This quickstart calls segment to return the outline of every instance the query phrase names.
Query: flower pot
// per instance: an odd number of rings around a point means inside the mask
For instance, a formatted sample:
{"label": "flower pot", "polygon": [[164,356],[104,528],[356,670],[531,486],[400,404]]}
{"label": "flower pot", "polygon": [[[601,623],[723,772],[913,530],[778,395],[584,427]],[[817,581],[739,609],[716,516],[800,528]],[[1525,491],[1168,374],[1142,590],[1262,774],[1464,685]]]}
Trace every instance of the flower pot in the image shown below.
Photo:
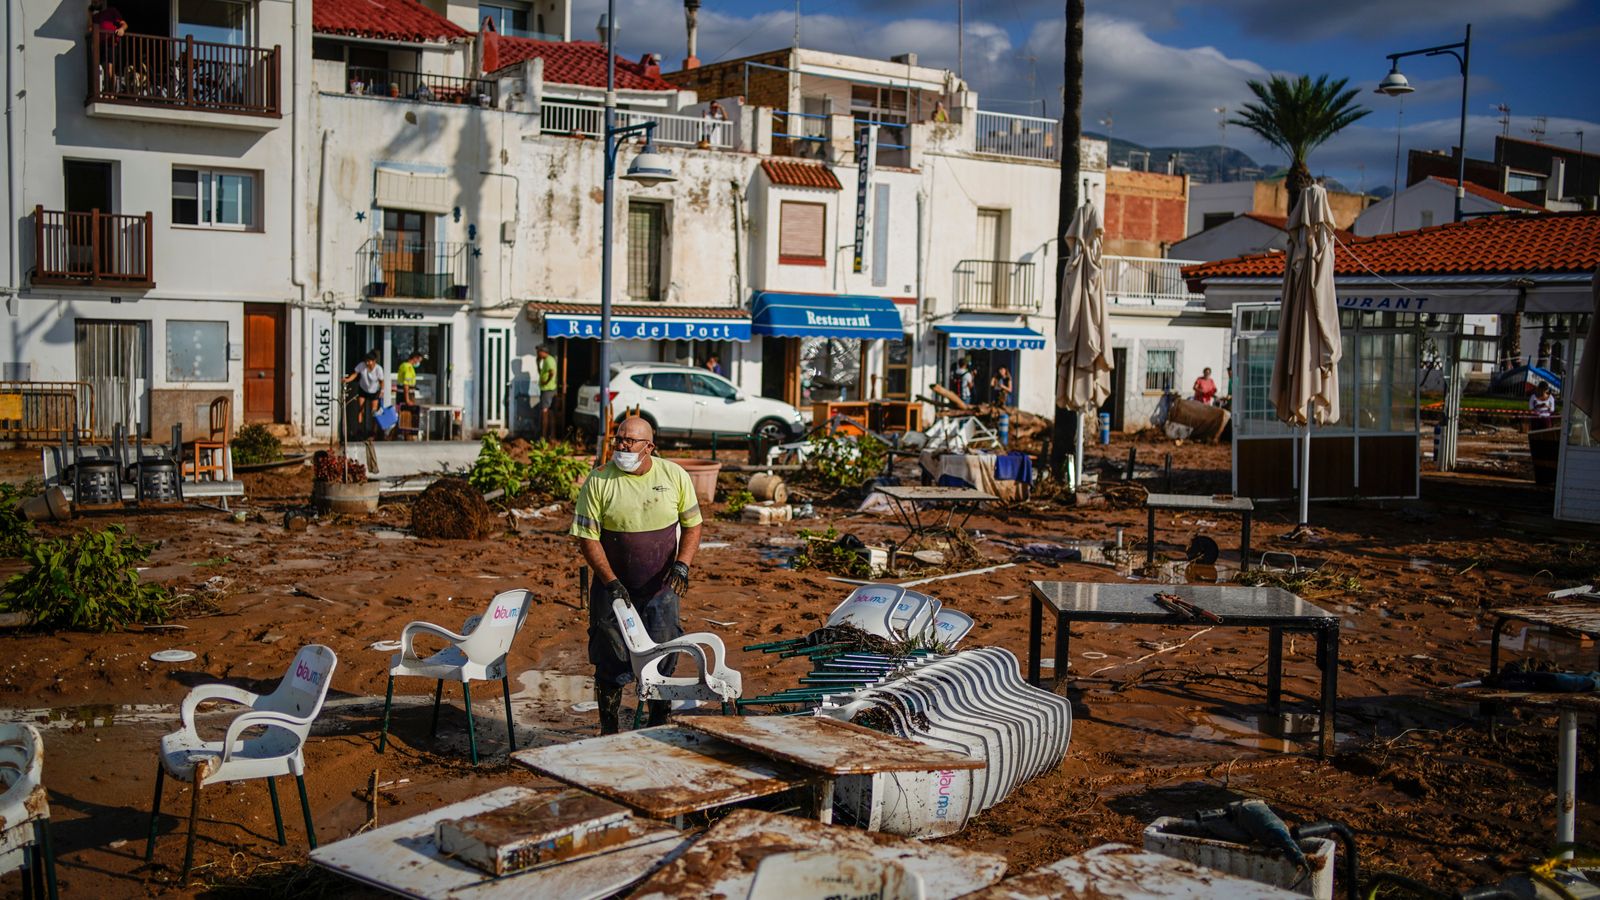
{"label": "flower pot", "polygon": [[388,96],[392,98],[398,98],[400,95],[400,89],[398,83],[392,83],[389,87]]}
{"label": "flower pot", "polygon": [[684,468],[695,488],[696,494],[701,503],[714,503],[717,480],[722,464],[718,461],[693,458],[676,458],[671,460]]}
{"label": "flower pot", "polygon": [[468,285],[452,285],[451,294],[454,299],[459,300],[463,300],[467,299],[468,293]]}
{"label": "flower pot", "polygon": [[368,296],[372,297],[387,296],[387,283],[383,281],[375,281],[369,283],[367,291]]}
{"label": "flower pot", "polygon": [[314,482],[312,497],[314,506],[322,513],[350,515],[365,515],[375,512],[378,506],[380,493],[378,484],[374,482],[350,483],[328,482]]}

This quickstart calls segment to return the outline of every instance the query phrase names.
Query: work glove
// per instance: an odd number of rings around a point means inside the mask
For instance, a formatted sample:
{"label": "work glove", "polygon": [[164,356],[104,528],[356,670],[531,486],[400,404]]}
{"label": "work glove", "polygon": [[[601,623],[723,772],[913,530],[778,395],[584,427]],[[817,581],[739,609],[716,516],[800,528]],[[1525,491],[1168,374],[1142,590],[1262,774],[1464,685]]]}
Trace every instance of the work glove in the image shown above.
{"label": "work glove", "polygon": [[689,564],[677,560],[672,566],[665,580],[665,587],[680,597],[687,592],[689,584]]}
{"label": "work glove", "polygon": [[624,584],[618,579],[614,579],[603,586],[608,600],[613,601],[620,599],[631,604],[632,600]]}

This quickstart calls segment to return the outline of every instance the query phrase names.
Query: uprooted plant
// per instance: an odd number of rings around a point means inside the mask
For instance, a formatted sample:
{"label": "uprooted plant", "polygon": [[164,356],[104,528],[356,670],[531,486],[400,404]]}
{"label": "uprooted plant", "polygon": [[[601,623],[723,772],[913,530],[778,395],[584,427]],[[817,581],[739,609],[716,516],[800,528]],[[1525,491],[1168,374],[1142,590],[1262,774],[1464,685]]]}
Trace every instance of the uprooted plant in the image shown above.
{"label": "uprooted plant", "polygon": [[585,459],[573,456],[568,445],[541,440],[529,445],[527,462],[520,462],[506,450],[497,436],[491,433],[483,436],[479,454],[468,476],[469,482],[482,493],[503,492],[502,502],[511,500],[530,490],[564,500],[573,500],[577,497],[579,481],[589,469]]}
{"label": "uprooted plant", "polygon": [[809,449],[807,464],[827,486],[836,489],[857,488],[883,473],[889,456],[889,445],[870,433],[856,437],[819,433],[808,438]]}
{"label": "uprooted plant", "polygon": [[870,566],[867,558],[852,547],[847,547],[841,544],[839,531],[831,526],[821,531],[801,529],[797,532],[802,545],[790,561],[795,570],[815,568],[845,577],[866,578],[870,573]]}
{"label": "uprooted plant", "polygon": [[32,524],[17,508],[17,504],[27,496],[20,487],[7,483],[0,483],[0,556],[8,557],[21,555],[34,539]]}
{"label": "uprooted plant", "polygon": [[119,524],[97,531],[83,531],[64,537],[35,541],[21,555],[31,568],[9,579],[0,591],[0,611],[26,613],[36,627],[52,630],[66,629],[101,632],[117,630],[133,624],[159,624],[171,615],[168,591],[160,585],[141,581],[137,567],[148,559],[153,547],[127,534]]}

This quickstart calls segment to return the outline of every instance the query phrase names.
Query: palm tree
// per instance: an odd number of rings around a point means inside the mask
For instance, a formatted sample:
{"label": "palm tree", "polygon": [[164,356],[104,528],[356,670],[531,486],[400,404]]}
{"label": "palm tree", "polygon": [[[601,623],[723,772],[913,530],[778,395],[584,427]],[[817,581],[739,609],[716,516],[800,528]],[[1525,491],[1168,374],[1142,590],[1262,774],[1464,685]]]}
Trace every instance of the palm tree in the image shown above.
{"label": "palm tree", "polygon": [[[1081,200],[1079,196],[1079,175],[1081,167],[1082,107],[1084,84],[1084,66],[1083,53],[1086,0],[1067,0],[1063,81],[1063,103],[1060,142],[1060,176],[1058,200],[1058,247],[1055,283],[1057,288],[1056,311],[1059,318],[1064,300],[1063,288],[1067,257],[1065,236]],[[1080,416],[1073,410],[1063,406],[1063,398],[1057,394],[1049,464],[1054,475],[1060,479],[1067,454],[1073,453],[1077,428],[1084,427]]]}
{"label": "palm tree", "polygon": [[1293,210],[1302,191],[1314,181],[1306,162],[1310,151],[1323,144],[1345,127],[1369,114],[1370,110],[1352,103],[1358,91],[1354,89],[1345,91],[1346,77],[1331,81],[1327,75],[1318,76],[1314,83],[1307,74],[1292,78],[1273,76],[1265,84],[1252,80],[1246,83],[1259,102],[1244,104],[1241,115],[1228,123],[1245,127],[1290,156],[1291,161],[1286,180],[1289,213]]}

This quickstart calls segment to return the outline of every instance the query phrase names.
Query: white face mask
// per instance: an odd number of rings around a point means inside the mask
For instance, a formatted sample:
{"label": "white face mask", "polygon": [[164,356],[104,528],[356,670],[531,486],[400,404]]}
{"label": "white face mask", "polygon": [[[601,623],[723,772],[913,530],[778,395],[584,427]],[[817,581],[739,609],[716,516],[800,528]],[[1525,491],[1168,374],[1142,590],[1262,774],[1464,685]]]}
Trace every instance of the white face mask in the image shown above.
{"label": "white face mask", "polygon": [[615,451],[612,457],[613,461],[625,472],[632,473],[639,469],[643,461],[643,454],[636,452],[629,452]]}

